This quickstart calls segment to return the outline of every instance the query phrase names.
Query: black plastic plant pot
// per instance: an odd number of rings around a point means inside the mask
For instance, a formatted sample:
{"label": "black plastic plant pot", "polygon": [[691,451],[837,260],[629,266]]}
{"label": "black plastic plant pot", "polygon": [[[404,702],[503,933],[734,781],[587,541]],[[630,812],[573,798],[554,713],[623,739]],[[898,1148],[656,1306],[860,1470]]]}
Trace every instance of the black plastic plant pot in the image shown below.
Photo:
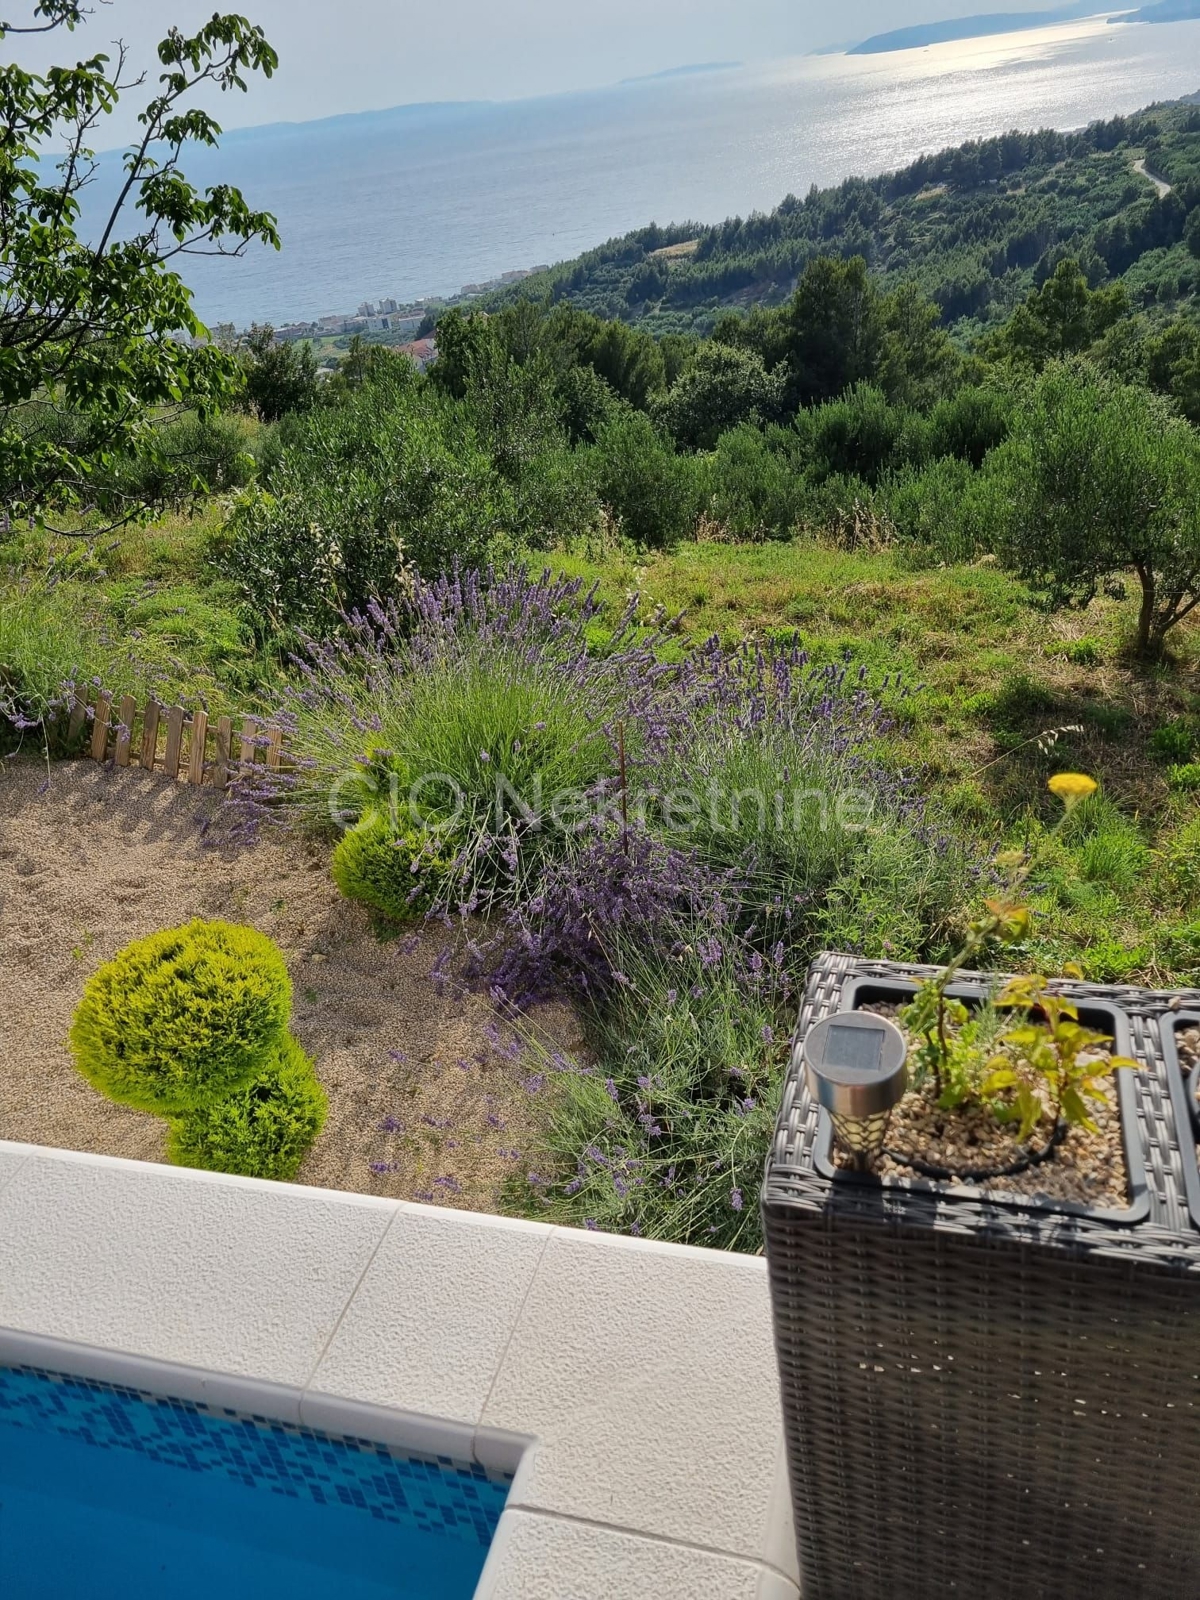
{"label": "black plastic plant pot", "polygon": [[[1116,1074],[1131,1203],[1112,1211],[1004,1192],[1002,1179],[986,1186],[864,1176],[833,1167],[829,1124],[808,1093],[799,1053],[808,1029],[827,1016],[876,1000],[901,999],[931,970],[824,955],[810,972],[763,1190],[763,1215],[804,1600],[1074,1600],[1195,1600],[1200,1591],[1200,1232],[1188,1218],[1183,1154],[1195,1161],[1190,1130],[1182,1153],[1157,1023],[1170,997],[1068,982],[1085,1021],[1114,1036],[1114,1048],[1142,1065]],[[956,990],[968,1003],[986,993],[986,979],[970,974]]]}
{"label": "black plastic plant pot", "polygon": [[1168,1071],[1173,1106],[1183,1148],[1182,1157],[1188,1210],[1193,1223],[1200,1229],[1200,1167],[1198,1163],[1197,1141],[1200,1137],[1200,1062],[1189,1070],[1182,1061],[1178,1047],[1178,1034],[1187,1028],[1200,1026],[1200,1011],[1193,1013],[1178,1011],[1164,1016],[1161,1023],[1161,1045]]}
{"label": "black plastic plant pot", "polygon": [[[1065,1200],[1036,1198],[1003,1189],[1003,1179],[986,1186],[933,1182],[918,1176],[888,1179],[889,1186],[971,1200],[984,1197],[990,1203],[1038,1212],[1084,1215],[1118,1224],[1132,1224],[1149,1216],[1150,1200],[1145,1166],[1137,1133],[1136,1089],[1130,1071],[1114,1073],[1128,1179],[1129,1201],[1126,1207],[1101,1209]],[[877,1002],[905,1004],[917,990],[916,982],[900,979],[863,978],[850,978],[844,985],[839,1010],[852,1011]],[[1114,1004],[1096,1000],[1080,1007],[1080,1022],[1111,1037],[1114,1054],[1129,1057],[1133,1052],[1129,1020],[1124,1010]],[[881,1180],[834,1166],[833,1126],[825,1113],[820,1111],[813,1164],[823,1176],[838,1181],[849,1180],[878,1185]],[[982,1003],[990,993],[985,985],[965,982],[951,985],[947,993],[970,1007]]]}

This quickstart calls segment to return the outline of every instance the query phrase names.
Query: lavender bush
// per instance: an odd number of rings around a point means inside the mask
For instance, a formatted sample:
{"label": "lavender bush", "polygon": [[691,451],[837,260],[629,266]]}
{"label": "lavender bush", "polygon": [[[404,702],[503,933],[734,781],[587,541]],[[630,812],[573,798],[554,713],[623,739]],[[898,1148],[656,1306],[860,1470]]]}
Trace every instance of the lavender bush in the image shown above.
{"label": "lavender bush", "polygon": [[415,582],[398,602],[349,619],[340,637],[306,644],[288,709],[299,766],[288,781],[289,804],[339,835],[333,866],[342,888],[395,918],[433,917],[467,926],[476,977],[517,1012],[535,997],[572,991],[585,1010],[595,1062],[552,1071],[548,1108],[549,1169],[524,1186],[522,1203],[541,1214],[733,1248],[758,1248],[755,1194],[775,1107],[781,1046],[790,1030],[789,1006],[809,956],[825,940],[908,955],[932,953],[964,893],[965,860],[930,828],[922,806],[884,756],[889,723],[861,668],[814,663],[791,642],[680,650],[666,629],[639,627],[635,604],[607,628],[595,595],[571,581],[510,570]]}
{"label": "lavender bush", "polygon": [[637,941],[620,935],[613,946],[620,962],[620,979],[607,1002],[589,1010],[596,1064],[543,1056],[553,1110],[547,1143],[554,1160],[547,1172],[526,1175],[520,1194],[525,1210],[552,1220],[653,1238],[755,1252],[762,1246],[757,1194],[773,1124],[789,1034],[782,1021],[791,992],[781,953],[772,961],[699,925],[688,940],[666,954],[647,954]]}

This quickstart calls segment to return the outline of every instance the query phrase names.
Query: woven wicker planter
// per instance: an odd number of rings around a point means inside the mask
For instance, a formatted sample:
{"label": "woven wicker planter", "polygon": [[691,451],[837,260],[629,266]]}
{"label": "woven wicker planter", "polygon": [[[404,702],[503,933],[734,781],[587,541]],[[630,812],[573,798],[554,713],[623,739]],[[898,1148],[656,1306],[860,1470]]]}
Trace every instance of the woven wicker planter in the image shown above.
{"label": "woven wicker planter", "polygon": [[1182,1155],[1183,1173],[1188,1205],[1193,1222],[1200,1229],[1200,1168],[1197,1163],[1197,1139],[1200,1135],[1200,1108],[1197,1101],[1197,1091],[1200,1086],[1200,1065],[1187,1071],[1181,1062],[1176,1043],[1177,1033],[1187,1027],[1200,1025],[1200,1011],[1192,1013],[1182,1011],[1162,1017],[1161,1045],[1169,1076],[1173,1107],[1183,1149]]}
{"label": "woven wicker planter", "polygon": [[[918,1181],[880,1183],[835,1172],[828,1160],[830,1133],[804,1087],[794,1049],[762,1196],[804,1600],[1030,1600],[1034,1597],[1195,1600],[1200,1590],[1200,1231],[1189,1213],[1187,1163],[1196,1168],[1191,1127],[1178,1128],[1181,1092],[1163,1056],[1169,996],[1067,983],[1069,990],[1145,1067],[1120,1075],[1133,1203],[1121,1213],[1058,1207]],[[826,955],[811,971],[797,1034],[875,987],[926,975],[928,970]]]}

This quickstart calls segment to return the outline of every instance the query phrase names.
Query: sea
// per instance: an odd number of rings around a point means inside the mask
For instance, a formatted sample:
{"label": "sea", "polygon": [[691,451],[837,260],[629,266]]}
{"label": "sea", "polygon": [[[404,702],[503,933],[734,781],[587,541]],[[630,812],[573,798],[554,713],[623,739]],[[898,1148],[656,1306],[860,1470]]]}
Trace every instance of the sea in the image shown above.
{"label": "sea", "polygon": [[256,246],[240,259],[195,259],[185,265],[199,313],[208,322],[281,324],[355,310],[361,301],[445,296],[508,271],[561,260],[646,223],[713,222],[776,206],[788,194],[893,169],[925,152],[1015,128],[1071,128],[1200,90],[1200,23],[1110,25],[1099,19],[876,56],[825,55],[679,74],[600,90],[518,101],[411,106],[227,133],[218,152],[196,152],[185,165],[194,182],[235,181],[253,204],[275,212],[284,243],[279,253]]}

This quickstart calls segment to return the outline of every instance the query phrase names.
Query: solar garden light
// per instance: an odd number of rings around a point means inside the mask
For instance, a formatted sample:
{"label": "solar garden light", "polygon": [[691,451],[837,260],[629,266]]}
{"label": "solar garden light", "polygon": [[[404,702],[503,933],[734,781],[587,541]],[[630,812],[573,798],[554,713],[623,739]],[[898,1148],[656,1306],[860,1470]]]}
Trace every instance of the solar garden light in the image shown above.
{"label": "solar garden light", "polygon": [[815,1100],[829,1113],[837,1142],[853,1156],[855,1170],[866,1172],[883,1149],[891,1113],[907,1090],[907,1043],[895,1023],[869,1012],[851,1011],[825,1019],[808,1030],[803,1041],[802,1055],[808,1087]]}

